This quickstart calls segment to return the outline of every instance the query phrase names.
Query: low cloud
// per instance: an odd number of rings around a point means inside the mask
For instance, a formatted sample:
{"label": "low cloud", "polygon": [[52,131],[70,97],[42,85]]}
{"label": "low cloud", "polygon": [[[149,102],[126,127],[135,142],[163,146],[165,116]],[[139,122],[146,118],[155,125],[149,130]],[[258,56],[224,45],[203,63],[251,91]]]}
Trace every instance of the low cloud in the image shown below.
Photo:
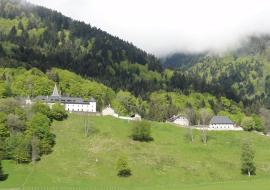
{"label": "low cloud", "polygon": [[229,49],[234,49],[241,46],[241,41],[246,39],[247,35],[259,35],[270,32],[270,23],[267,18],[270,18],[270,2],[261,0],[253,1],[241,1],[191,0],[190,1],[166,0],[159,1],[153,0],[138,0],[134,1],[118,0],[113,1],[109,0],[81,0],[77,1],[71,0],[28,0],[29,2],[56,10],[73,19],[80,20],[90,24],[124,40],[131,42],[139,48],[160,57],[170,54],[178,52],[197,53],[209,50],[215,52],[223,52]]}

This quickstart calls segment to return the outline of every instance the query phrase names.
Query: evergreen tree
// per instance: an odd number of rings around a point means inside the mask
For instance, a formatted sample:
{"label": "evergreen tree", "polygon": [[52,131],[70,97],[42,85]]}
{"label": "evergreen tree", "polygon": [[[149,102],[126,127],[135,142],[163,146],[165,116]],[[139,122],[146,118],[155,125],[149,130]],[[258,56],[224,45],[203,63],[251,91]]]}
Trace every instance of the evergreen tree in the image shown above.
{"label": "evergreen tree", "polygon": [[104,99],[104,105],[106,106],[110,104],[110,101],[108,93],[106,92]]}
{"label": "evergreen tree", "polygon": [[204,108],[205,107],[205,103],[204,99],[202,99],[199,106],[201,107],[199,108]]}
{"label": "evergreen tree", "polygon": [[3,179],[4,175],[4,171],[2,165],[1,158],[0,161],[0,179]]}
{"label": "evergreen tree", "polygon": [[255,151],[251,145],[250,139],[245,139],[242,146],[241,157],[241,170],[242,174],[254,175],[256,174],[256,167],[254,166],[254,162],[253,160],[255,155]]}
{"label": "evergreen tree", "polygon": [[101,96],[99,96],[97,100],[97,102],[96,107],[97,111],[101,111],[103,106]]}
{"label": "evergreen tree", "polygon": [[138,67],[137,66],[136,74],[139,76],[140,75],[140,71]]}

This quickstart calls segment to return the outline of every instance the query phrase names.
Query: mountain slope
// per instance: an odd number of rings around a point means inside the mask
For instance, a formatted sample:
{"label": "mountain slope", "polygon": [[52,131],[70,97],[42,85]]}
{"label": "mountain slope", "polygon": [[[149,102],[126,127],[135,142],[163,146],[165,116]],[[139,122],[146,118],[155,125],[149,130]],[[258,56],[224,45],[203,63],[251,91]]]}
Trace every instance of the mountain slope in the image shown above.
{"label": "mountain slope", "polygon": [[[269,177],[269,159],[267,146],[268,148],[270,144],[270,138],[250,132],[212,131],[207,132],[208,138],[207,146],[204,146],[200,139],[200,131],[194,130],[195,141],[194,144],[185,141],[184,135],[185,133],[184,129],[168,124],[151,122],[152,135],[155,141],[147,142],[132,141],[129,137],[131,122],[110,116],[98,117],[92,117],[91,129],[92,133],[87,139],[84,135],[83,120],[83,116],[70,114],[68,119],[61,122],[55,121],[52,126],[53,131],[56,136],[56,144],[51,154],[43,156],[40,162],[37,162],[33,173],[25,185],[25,187],[56,187],[60,188],[65,187],[93,187],[97,186],[108,187],[124,187],[151,186],[173,184],[193,184],[206,182],[246,180]],[[242,142],[244,138],[252,139],[253,144],[256,149],[256,153],[254,161],[257,168],[257,175],[250,178],[246,175],[241,175],[240,170],[241,165],[240,158],[240,154]],[[122,154],[126,154],[128,158],[128,162],[132,172],[131,176],[127,178],[118,177],[115,170],[117,157]],[[8,179],[0,183],[2,188],[14,188]],[[25,173],[30,173],[26,169]]]}

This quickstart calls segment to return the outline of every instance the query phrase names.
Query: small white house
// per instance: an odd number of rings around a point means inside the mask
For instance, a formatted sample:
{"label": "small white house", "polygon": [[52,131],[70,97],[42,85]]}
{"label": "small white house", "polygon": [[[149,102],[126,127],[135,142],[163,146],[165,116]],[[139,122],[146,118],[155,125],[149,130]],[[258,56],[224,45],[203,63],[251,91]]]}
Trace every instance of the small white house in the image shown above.
{"label": "small white house", "polygon": [[102,116],[111,115],[118,118],[119,116],[119,114],[112,108],[111,108],[110,104],[102,110],[101,113]]}
{"label": "small white house", "polygon": [[137,112],[135,113],[134,114],[130,116],[133,120],[140,120],[141,122],[141,117]]}
{"label": "small white house", "polygon": [[234,127],[234,123],[226,116],[213,116],[209,124],[208,130],[235,130]]}
{"label": "small white house", "polygon": [[171,118],[167,120],[167,122],[172,123],[179,124],[177,125],[189,126],[189,121],[187,117],[184,115],[181,114],[177,115],[175,117],[175,115]]}
{"label": "small white house", "polygon": [[141,116],[137,113],[135,113],[129,117],[123,116],[119,116],[119,115],[110,105],[110,104],[102,110],[101,113],[102,116],[111,115],[120,119],[131,120],[137,120],[141,121]]}

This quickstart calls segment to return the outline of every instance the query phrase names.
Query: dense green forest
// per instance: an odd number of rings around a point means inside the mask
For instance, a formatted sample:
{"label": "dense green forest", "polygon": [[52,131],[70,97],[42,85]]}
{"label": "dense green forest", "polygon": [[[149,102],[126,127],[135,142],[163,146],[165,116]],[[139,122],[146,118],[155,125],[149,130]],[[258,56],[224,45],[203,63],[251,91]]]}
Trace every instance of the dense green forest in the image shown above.
{"label": "dense green forest", "polygon": [[[192,67],[185,73],[173,68],[164,70],[159,59],[139,49],[130,43],[124,41],[90,25],[68,18],[57,12],[43,7],[33,5],[24,1],[14,0],[2,0],[0,8],[1,17],[0,22],[1,29],[0,38],[1,89],[0,94],[2,98],[22,96],[20,97],[43,95],[50,95],[54,84],[57,83],[63,95],[87,98],[94,96],[98,102],[98,111],[110,102],[121,115],[127,115],[137,111],[146,119],[157,121],[164,121],[175,114],[183,113],[186,108],[191,108],[196,112],[191,124],[196,124],[200,109],[207,108],[214,115],[236,115],[233,121],[239,124],[244,117],[254,114],[259,115],[260,104],[253,99],[244,98],[235,87],[221,84],[202,76],[199,72],[192,71]],[[186,56],[190,67],[198,61],[210,61],[202,55],[196,57]],[[235,112],[232,105],[238,108]]]}
{"label": "dense green forest", "polygon": [[214,55],[210,56],[209,51],[207,56],[206,54],[175,54],[167,58],[163,66],[184,72],[184,73],[195,76],[200,79],[203,79],[212,84],[219,84],[223,86],[227,89],[234,89],[240,97],[246,97],[255,101],[268,108],[270,108],[269,87],[270,89],[269,74],[270,69],[269,65],[270,57],[270,48],[269,43],[270,39],[270,35],[263,35],[259,37],[253,37],[255,36],[248,37],[246,42],[242,44],[242,47],[236,50],[229,52],[222,56]]}
{"label": "dense green forest", "polygon": [[[28,70],[34,67],[45,73],[47,69],[56,68],[66,69],[94,81],[102,83],[116,91],[128,91],[136,97],[140,95],[143,100],[149,101],[149,93],[156,91],[163,90],[170,92],[178,91],[187,94],[191,92],[205,93],[209,93],[217,97],[224,96],[239,103],[241,99],[234,90],[222,87],[224,86],[208,84],[206,81],[199,78],[173,71],[168,69],[164,70],[159,60],[153,56],[137,48],[130,43],[124,41],[90,25],[67,18],[60,13],[43,7],[32,5],[23,1],[15,0],[2,0],[0,8],[1,15],[0,22],[1,29],[0,38],[0,63],[2,68],[14,68],[23,67]],[[243,99],[244,107],[249,106],[254,102]]]}
{"label": "dense green forest", "polygon": [[182,71],[185,71],[199,62],[201,62],[207,54],[209,52],[204,52],[206,53],[197,53],[199,54],[193,53],[176,53],[172,55],[162,59],[164,68],[172,69],[176,69],[176,68]]}

